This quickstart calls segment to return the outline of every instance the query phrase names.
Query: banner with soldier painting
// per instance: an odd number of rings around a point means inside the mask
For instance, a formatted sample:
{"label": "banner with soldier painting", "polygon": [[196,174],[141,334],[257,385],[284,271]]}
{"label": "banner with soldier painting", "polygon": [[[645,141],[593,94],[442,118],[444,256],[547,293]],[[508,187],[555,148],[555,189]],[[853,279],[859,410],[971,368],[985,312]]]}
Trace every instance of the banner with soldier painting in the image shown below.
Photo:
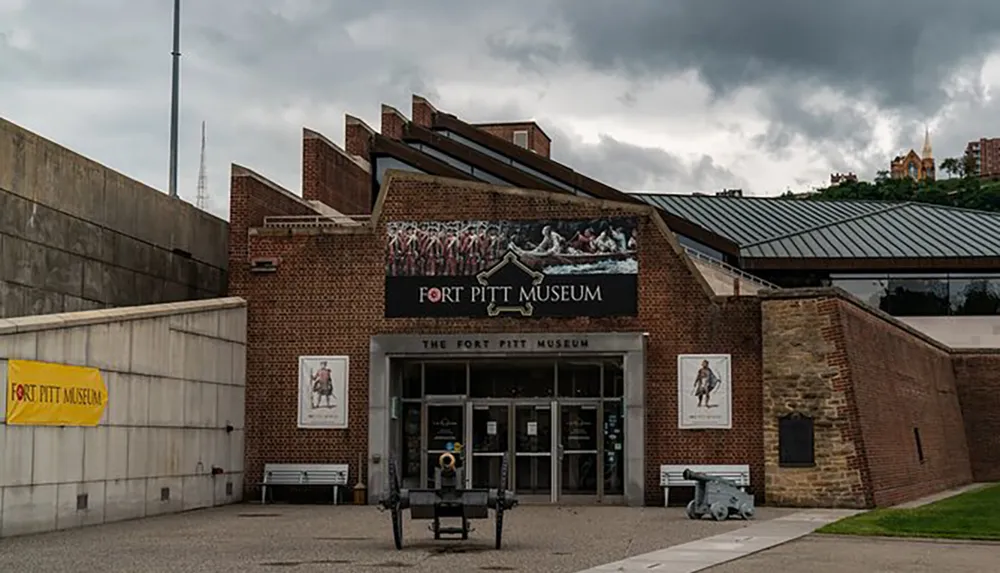
{"label": "banner with soldier painting", "polygon": [[539,317],[590,317],[633,316],[637,314],[638,254],[636,218],[623,217],[585,220],[391,222],[387,224],[386,251],[385,317],[479,317],[502,316]]}
{"label": "banner with soldier painting", "polygon": [[349,371],[348,356],[300,356],[299,361],[298,406],[298,427],[316,429],[346,429],[348,425],[348,402],[347,383]]}
{"label": "banner with soldier painting", "polygon": [[678,355],[678,424],[680,429],[732,429],[732,395],[731,356],[727,354],[719,355]]}

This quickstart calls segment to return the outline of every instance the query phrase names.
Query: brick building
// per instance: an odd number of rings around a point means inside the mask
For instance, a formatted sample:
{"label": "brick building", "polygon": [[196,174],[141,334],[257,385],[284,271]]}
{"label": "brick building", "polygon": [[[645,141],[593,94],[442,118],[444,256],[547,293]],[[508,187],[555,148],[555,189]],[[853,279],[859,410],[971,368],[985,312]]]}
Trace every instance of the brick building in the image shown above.
{"label": "brick building", "polygon": [[985,179],[995,180],[1000,178],[1000,138],[982,138],[975,141],[970,141],[967,145],[965,152],[965,162],[972,175]]}
{"label": "brick building", "polygon": [[[407,487],[425,484],[438,453],[463,445],[469,486],[497,485],[501,456],[512,460],[511,487],[529,501],[661,504],[660,464],[748,464],[754,492],[771,504],[864,507],[894,503],[971,481],[1000,478],[999,436],[1000,353],[953,350],[838,289],[761,290],[765,284],[730,267],[705,265],[690,245],[732,250],[735,245],[682,216],[584,177],[548,158],[551,142],[534,122],[473,127],[415,97],[411,122],[395,109],[384,107],[380,134],[349,116],[344,150],[312,131],[304,132],[302,198],[245,168],[234,165],[231,185],[230,294],[248,299],[246,454],[247,484],[257,483],[267,462],[334,462],[350,464],[352,480],[367,483],[370,502],[384,490],[388,462],[396,463]],[[729,270],[730,291],[720,293],[719,273]]]}

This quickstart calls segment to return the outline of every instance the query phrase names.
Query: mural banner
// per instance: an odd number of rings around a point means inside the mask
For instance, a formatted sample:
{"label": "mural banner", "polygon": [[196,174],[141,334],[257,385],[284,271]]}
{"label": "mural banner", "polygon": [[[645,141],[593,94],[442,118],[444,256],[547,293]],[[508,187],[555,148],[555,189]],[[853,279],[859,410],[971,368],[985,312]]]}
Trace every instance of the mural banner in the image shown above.
{"label": "mural banner", "polygon": [[346,429],[348,425],[348,396],[347,389],[349,369],[349,360],[347,356],[299,356],[298,409],[299,415],[298,428],[329,429]]}
{"label": "mural banner", "polygon": [[105,410],[108,398],[108,392],[99,370],[94,368],[24,360],[8,360],[6,419],[7,425],[78,426],[97,426]]}
{"label": "mural banner", "polygon": [[636,218],[623,217],[584,220],[393,222],[387,223],[385,298],[385,317],[484,317],[507,316],[532,317],[594,317],[635,316],[637,312],[638,266]]}
{"label": "mural banner", "polygon": [[678,424],[680,429],[732,429],[732,397],[731,356],[727,354],[718,355],[678,355]]}

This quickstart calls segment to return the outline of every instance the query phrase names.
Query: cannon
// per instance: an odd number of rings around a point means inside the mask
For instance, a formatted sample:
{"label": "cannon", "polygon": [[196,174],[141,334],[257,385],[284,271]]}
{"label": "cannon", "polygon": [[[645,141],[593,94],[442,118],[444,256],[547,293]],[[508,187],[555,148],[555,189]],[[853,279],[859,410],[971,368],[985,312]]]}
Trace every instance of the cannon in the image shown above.
{"label": "cannon", "polygon": [[[507,490],[508,462],[506,455],[502,461],[499,488],[463,488],[463,468],[457,467],[455,455],[446,451],[439,458],[435,471],[435,487],[431,489],[401,489],[395,461],[390,458],[388,470],[389,486],[387,494],[377,503],[382,511],[390,511],[395,548],[401,550],[403,542],[403,510],[409,509],[411,519],[433,521],[428,527],[437,541],[446,535],[457,535],[466,541],[472,529],[469,520],[489,518],[489,509],[495,510],[495,548],[500,549],[502,544],[503,522],[504,513],[518,504],[513,491]],[[441,524],[442,518],[460,518],[461,526],[446,527]]]}
{"label": "cannon", "polygon": [[707,514],[717,521],[727,520],[731,515],[736,514],[746,521],[754,516],[754,496],[744,491],[734,482],[730,480],[685,469],[683,473],[683,479],[695,481],[695,497],[686,507],[687,516],[691,519],[700,519]]}

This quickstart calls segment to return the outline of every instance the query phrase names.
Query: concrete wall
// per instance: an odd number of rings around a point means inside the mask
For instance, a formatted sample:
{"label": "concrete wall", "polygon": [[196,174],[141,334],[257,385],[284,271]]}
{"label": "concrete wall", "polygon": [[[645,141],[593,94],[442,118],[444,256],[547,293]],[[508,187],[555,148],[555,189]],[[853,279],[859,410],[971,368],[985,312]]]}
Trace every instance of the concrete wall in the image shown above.
{"label": "concrete wall", "polygon": [[739,274],[721,265],[693,255],[691,259],[695,267],[702,275],[715,294],[722,296],[743,296],[754,295],[758,292],[770,288],[765,283],[754,281],[745,275]]}
{"label": "concrete wall", "polygon": [[[98,427],[59,427],[0,425],[0,537],[61,529],[174,512],[240,501],[242,497],[246,318],[246,302],[238,298],[208,300],[0,320],[0,403],[6,404],[8,359],[27,359],[100,368],[108,393],[108,404]],[[87,509],[76,509],[80,494],[87,494]],[[213,477],[212,467],[222,468],[225,473]],[[165,487],[169,489],[169,500],[160,500]]]}
{"label": "concrete wall", "polygon": [[0,118],[0,318],[217,297],[225,295],[228,260],[228,223],[77,154]]}
{"label": "concrete wall", "polygon": [[1000,348],[1000,316],[949,316],[947,317],[899,317],[899,320],[950,347],[955,348]]}

